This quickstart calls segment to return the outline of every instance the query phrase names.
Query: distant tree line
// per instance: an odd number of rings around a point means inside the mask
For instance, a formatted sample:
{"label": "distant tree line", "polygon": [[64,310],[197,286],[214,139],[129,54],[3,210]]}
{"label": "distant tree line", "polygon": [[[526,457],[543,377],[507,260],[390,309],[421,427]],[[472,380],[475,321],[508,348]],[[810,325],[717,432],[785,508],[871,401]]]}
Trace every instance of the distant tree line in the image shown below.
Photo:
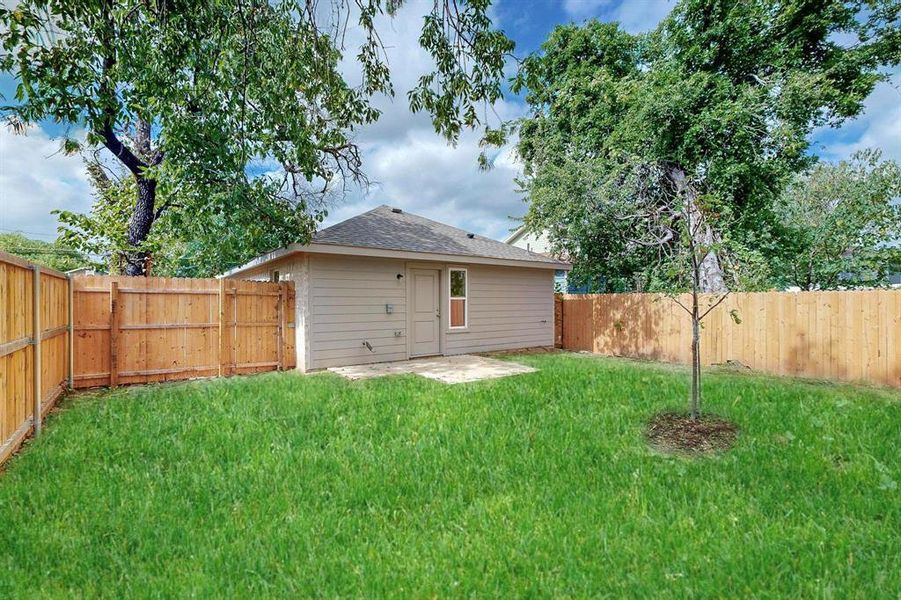
{"label": "distant tree line", "polygon": [[0,233],[0,250],[20,257],[31,262],[63,272],[91,265],[90,259],[78,250],[64,245],[59,242],[50,242],[32,239],[21,233]]}

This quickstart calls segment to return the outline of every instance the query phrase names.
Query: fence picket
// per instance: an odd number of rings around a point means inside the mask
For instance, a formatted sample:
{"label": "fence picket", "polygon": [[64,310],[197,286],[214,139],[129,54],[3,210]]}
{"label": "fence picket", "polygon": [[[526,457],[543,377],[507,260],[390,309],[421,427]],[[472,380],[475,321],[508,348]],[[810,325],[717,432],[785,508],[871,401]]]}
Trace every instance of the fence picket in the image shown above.
{"label": "fence picket", "polygon": [[68,279],[64,274],[33,264],[0,251],[0,463],[4,462],[21,444],[28,435],[40,430],[42,416],[49,410],[64,388],[68,373],[65,331],[69,322]]}
{"label": "fence picket", "polygon": [[[110,276],[92,276],[74,278],[76,360],[74,382],[76,388],[141,383],[274,370],[295,364],[293,340],[289,341],[287,331],[289,290],[293,292],[292,282],[279,283],[209,279],[141,278]],[[117,310],[113,314],[113,294]]]}
{"label": "fence picket", "polygon": [[42,387],[42,371],[41,367],[42,353],[41,349],[42,345],[41,308],[41,268],[36,265],[32,265],[32,274],[33,291],[32,296],[32,328],[33,332],[32,341],[33,350],[32,354],[33,358],[32,362],[33,370],[32,378],[33,384],[33,397],[32,416],[34,433],[36,437],[40,435],[42,427],[41,411]]}
{"label": "fence picket", "polygon": [[[850,290],[846,291],[734,293],[705,319],[702,334],[702,360],[707,365],[735,361],[764,372],[853,381],[865,381],[901,388],[901,363],[896,349],[901,333],[901,290]],[[558,295],[556,314],[561,321],[555,324],[563,348],[607,355],[657,359],[688,364],[690,360],[690,317],[668,297],[652,294],[596,294],[592,295]],[[742,323],[735,323],[728,314],[734,309]],[[680,295],[683,304],[690,299]]]}
{"label": "fence picket", "polygon": [[121,308],[119,304],[118,282],[112,281],[110,285],[109,297],[110,303],[110,310],[109,317],[110,321],[109,336],[109,361],[110,365],[109,378],[109,386],[115,388],[118,384],[118,368],[119,364],[118,355],[118,348],[119,328],[120,322],[118,318]]}

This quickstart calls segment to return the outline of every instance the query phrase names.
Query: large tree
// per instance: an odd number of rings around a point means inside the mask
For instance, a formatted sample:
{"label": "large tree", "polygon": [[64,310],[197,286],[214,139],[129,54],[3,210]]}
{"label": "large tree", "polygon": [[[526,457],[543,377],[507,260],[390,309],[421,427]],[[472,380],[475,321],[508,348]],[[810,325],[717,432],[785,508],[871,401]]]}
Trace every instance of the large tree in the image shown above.
{"label": "large tree", "polygon": [[[14,127],[48,118],[86,128],[88,148],[104,147],[134,180],[134,200],[128,213],[126,273],[143,274],[149,250],[145,245],[156,221],[173,205],[182,208],[183,222],[193,225],[227,221],[239,203],[245,216],[256,214],[264,229],[284,241],[301,241],[312,232],[317,219],[316,194],[348,178],[363,178],[359,149],[353,139],[353,130],[379,117],[371,101],[374,94],[392,94],[389,69],[376,25],[380,13],[394,14],[403,0],[339,0],[330,4],[307,0],[25,0],[11,8],[0,8],[0,68],[18,79],[14,103],[2,108]],[[479,126],[477,105],[498,100],[505,57],[513,43],[493,28],[487,13],[491,0],[436,0],[423,22],[420,44],[435,58],[435,67],[409,95],[410,108],[429,111],[437,131],[454,141],[462,128]],[[349,85],[339,65],[345,51],[353,52],[362,77],[360,85]],[[356,48],[343,48],[348,17],[355,17],[364,41]],[[265,161],[277,161],[281,177],[255,177],[250,165]],[[78,145],[70,139],[65,148],[76,151]]]}
{"label": "large tree", "polygon": [[901,269],[901,165],[891,160],[882,160],[880,151],[868,150],[855,153],[849,160],[832,163],[820,163],[794,179],[781,194],[775,205],[776,214],[784,231],[785,247],[774,260],[774,276],[781,286],[795,286],[808,290],[888,284],[890,275]]}
{"label": "large tree", "polygon": [[[204,197],[205,207],[215,209],[199,212],[197,204],[169,203],[154,221],[151,231],[141,244],[141,248],[148,256],[143,274],[174,277],[209,277],[220,273],[254,256],[297,240],[296,236],[305,231],[311,216],[291,203],[282,201],[248,201],[245,188],[210,189]],[[115,170],[107,168],[98,160],[86,160],[86,169],[94,192],[94,201],[88,214],[58,209],[53,211],[59,218],[60,239],[66,245],[92,257],[96,266],[112,274],[123,274],[127,270],[129,254],[135,249],[129,242],[129,220],[134,208],[136,189],[134,178],[124,169]],[[157,202],[167,202],[158,195]],[[313,213],[314,220],[322,213]]]}
{"label": "large tree", "polygon": [[[535,230],[548,229],[554,242],[575,260],[578,274],[634,288],[649,281],[648,266],[657,264],[653,249],[631,245],[633,220],[613,213],[603,189],[616,183],[623,166],[637,162],[664,169],[673,188],[692,180],[686,201],[700,219],[694,228],[696,246],[709,249],[700,268],[700,286],[703,291],[721,291],[727,287],[718,247],[724,236],[752,250],[767,252],[775,242],[773,201],[790,177],[810,165],[809,136],[814,127],[834,126],[858,114],[875,84],[886,77],[881,69],[901,60],[900,3],[892,0],[854,1],[816,0],[682,0],[654,32],[634,37],[613,24],[592,22],[555,28],[539,52],[526,59],[515,84],[526,91],[531,114],[519,123],[519,151],[527,166],[523,183],[531,203],[526,223]],[[729,231],[716,230],[714,222],[729,223]]]}

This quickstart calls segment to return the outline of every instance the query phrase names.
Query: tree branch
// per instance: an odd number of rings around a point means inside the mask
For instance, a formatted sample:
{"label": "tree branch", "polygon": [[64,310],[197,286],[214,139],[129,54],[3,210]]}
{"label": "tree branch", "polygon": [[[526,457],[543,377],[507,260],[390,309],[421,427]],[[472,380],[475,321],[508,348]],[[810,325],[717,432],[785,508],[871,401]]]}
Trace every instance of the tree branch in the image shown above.
{"label": "tree branch", "polygon": [[135,176],[141,176],[147,165],[141,160],[119,140],[114,131],[111,124],[111,117],[108,115],[105,121],[101,134],[104,140],[104,144]]}
{"label": "tree branch", "polygon": [[109,2],[103,2],[104,16],[107,21],[108,30],[101,37],[104,53],[99,94],[101,96],[103,120],[102,129],[99,133],[104,141],[104,145],[136,176],[141,176],[143,170],[147,165],[120,141],[114,130],[114,126],[116,119],[116,111],[114,105],[118,103],[115,92],[115,86],[110,85],[111,72],[116,63],[114,43],[112,39],[114,24],[110,15],[111,7]]}
{"label": "tree branch", "polygon": [[683,304],[675,295],[671,295],[670,298],[678,305],[688,314],[691,316],[693,314],[691,309],[690,309]]}
{"label": "tree branch", "polygon": [[728,291],[726,293],[719,297],[715,304],[714,304],[701,314],[698,320],[700,321],[723,302],[730,294]]}

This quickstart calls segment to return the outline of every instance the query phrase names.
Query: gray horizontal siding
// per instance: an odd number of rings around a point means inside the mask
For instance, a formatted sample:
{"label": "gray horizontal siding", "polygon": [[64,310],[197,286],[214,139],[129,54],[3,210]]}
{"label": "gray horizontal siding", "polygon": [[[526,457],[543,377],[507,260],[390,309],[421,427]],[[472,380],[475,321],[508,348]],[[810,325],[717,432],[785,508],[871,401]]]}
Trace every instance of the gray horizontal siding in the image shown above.
{"label": "gray horizontal siding", "polygon": [[[397,280],[396,274],[405,272],[404,262],[396,260],[349,257],[314,256],[310,259],[311,271],[310,305],[311,325],[310,329],[312,368],[317,369],[347,365],[406,359],[406,279]],[[386,314],[385,304],[393,304],[393,314]],[[374,353],[363,345],[364,339],[372,345]],[[395,337],[395,331],[401,331],[401,337]]]}
{"label": "gray horizontal siding", "polygon": [[469,284],[468,297],[469,309],[468,329],[459,331],[451,330],[446,333],[446,354],[457,354],[553,345],[554,280],[552,271],[536,269],[472,266],[468,267]]}

